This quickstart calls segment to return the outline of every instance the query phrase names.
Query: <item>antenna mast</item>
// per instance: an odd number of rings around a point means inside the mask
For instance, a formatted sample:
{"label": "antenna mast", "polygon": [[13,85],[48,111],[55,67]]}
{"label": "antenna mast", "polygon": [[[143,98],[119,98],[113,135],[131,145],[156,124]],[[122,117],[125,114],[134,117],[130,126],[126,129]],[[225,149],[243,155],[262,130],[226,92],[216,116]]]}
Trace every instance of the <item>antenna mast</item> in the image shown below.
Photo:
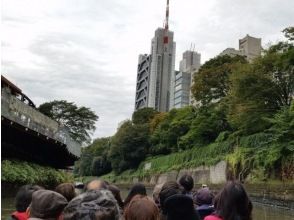
{"label": "antenna mast", "polygon": [[169,0],[167,0],[166,11],[165,23],[164,28],[164,37],[163,42],[164,44],[168,44],[168,37],[169,21]]}

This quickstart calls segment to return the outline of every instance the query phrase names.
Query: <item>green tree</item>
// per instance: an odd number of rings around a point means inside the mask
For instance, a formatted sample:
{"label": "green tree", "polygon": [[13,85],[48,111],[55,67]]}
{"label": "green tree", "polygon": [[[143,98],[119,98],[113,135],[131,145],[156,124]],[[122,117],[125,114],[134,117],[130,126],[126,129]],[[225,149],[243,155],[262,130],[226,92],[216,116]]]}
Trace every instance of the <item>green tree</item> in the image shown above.
{"label": "green tree", "polygon": [[90,143],[91,139],[90,134],[96,130],[95,123],[98,119],[98,116],[90,109],[86,107],[79,107],[72,102],[68,102],[64,100],[55,101],[43,103],[38,108],[39,111],[56,121],[66,126],[69,130],[70,136],[76,141],[82,144],[85,143]]}
{"label": "green tree", "polygon": [[135,169],[145,158],[148,152],[149,146],[149,126],[146,124],[134,124],[130,121],[125,121],[120,127],[116,133],[111,140],[111,146],[109,154],[111,161],[112,167],[115,172],[119,173],[127,169]]}
{"label": "green tree", "polygon": [[179,149],[189,149],[196,146],[203,146],[215,141],[215,140],[221,132],[231,130],[229,123],[227,122],[225,114],[222,108],[215,104],[208,107],[202,107],[195,113],[196,115],[192,122],[191,126],[189,130],[186,135],[182,136],[179,141]]}
{"label": "green tree", "polygon": [[171,152],[175,152],[178,151],[178,146],[180,138],[184,135],[189,131],[192,120],[194,116],[194,111],[192,107],[187,107],[179,109],[172,109],[157,126],[150,138],[152,146],[150,150],[153,155],[162,154],[167,154]]}
{"label": "green tree", "polygon": [[247,62],[245,58],[240,56],[231,57],[227,55],[223,56],[219,56],[208,61],[201,67],[199,71],[194,74],[194,82],[191,89],[194,97],[196,101],[200,101],[202,105],[207,105],[212,103],[217,102],[227,95],[229,90],[230,83],[229,81],[229,77],[232,73],[239,65]]}
{"label": "green tree", "polygon": [[158,112],[152,108],[146,108],[148,107],[137,110],[133,113],[132,118],[132,122],[135,124],[142,124],[149,123],[150,121]]}
{"label": "green tree", "polygon": [[294,96],[294,48],[292,44],[281,42],[272,46],[266,51],[264,55],[251,64],[244,65],[234,72],[230,77],[231,87],[229,94],[227,98],[229,105],[229,109],[228,118],[233,127],[246,134],[249,134],[261,131],[269,127],[270,123],[265,118],[271,117],[280,109],[284,106],[289,106]]}
{"label": "green tree", "polygon": [[290,41],[294,41],[294,27],[287,27],[289,28],[285,28],[283,31],[284,34],[286,38]]}

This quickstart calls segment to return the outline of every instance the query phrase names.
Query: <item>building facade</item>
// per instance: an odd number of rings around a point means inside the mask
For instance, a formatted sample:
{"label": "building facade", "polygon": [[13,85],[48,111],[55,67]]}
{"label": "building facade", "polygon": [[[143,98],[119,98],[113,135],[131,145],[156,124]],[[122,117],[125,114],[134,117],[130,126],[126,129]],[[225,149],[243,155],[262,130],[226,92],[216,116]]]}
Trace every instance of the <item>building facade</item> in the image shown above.
{"label": "building facade", "polygon": [[175,74],[175,81],[174,100],[174,108],[180,108],[186,106],[188,106],[190,103],[190,98],[191,80],[191,73],[176,71]]}
{"label": "building facade", "polygon": [[239,50],[241,53],[241,55],[245,56],[248,61],[250,62],[255,58],[261,55],[261,49],[262,51],[261,42],[261,38],[258,38],[252,37],[247,34],[243,39],[239,39]]}
{"label": "building facade", "polygon": [[[148,102],[148,107],[151,107],[158,111],[162,112],[166,112],[173,107],[174,93],[174,82],[175,56],[176,44],[173,40],[173,32],[169,31],[166,33],[164,28],[159,28],[155,31],[155,35],[152,40],[151,51],[151,62],[150,77],[147,104]],[[168,35],[168,42],[164,42],[165,33]]]}
{"label": "building facade", "polygon": [[143,55],[139,55],[137,73],[136,93],[135,100],[135,110],[137,110],[148,106],[148,93],[149,87],[150,73],[151,59],[151,55],[145,54]]}
{"label": "building facade", "polygon": [[180,62],[180,71],[175,72],[174,103],[174,108],[179,108],[190,105],[193,101],[191,90],[191,88],[193,80],[193,74],[194,74],[199,70],[201,63],[200,64],[201,58],[201,54],[194,51],[188,51],[190,50],[183,52],[183,57],[181,61]]}
{"label": "building facade", "polygon": [[262,51],[261,42],[261,38],[258,38],[252,37],[247,34],[244,38],[240,39],[239,40],[239,50],[237,50],[233,48],[228,48],[223,51],[219,54],[220,56],[227,55],[231,56],[232,57],[238,55],[243,56],[250,62],[255,58],[261,55],[261,49]]}

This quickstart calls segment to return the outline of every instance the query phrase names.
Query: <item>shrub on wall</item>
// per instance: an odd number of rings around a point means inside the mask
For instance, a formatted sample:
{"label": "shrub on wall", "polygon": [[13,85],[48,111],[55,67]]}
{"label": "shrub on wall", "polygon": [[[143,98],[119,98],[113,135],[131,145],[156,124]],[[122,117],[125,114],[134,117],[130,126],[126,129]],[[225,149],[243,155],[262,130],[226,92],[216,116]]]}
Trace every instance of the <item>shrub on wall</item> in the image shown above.
{"label": "shrub on wall", "polygon": [[23,161],[9,160],[3,160],[1,163],[1,170],[2,174],[1,177],[1,181],[12,183],[23,184],[37,184],[48,188],[53,187],[61,183],[65,182],[69,182],[73,181],[73,177],[70,173],[63,171],[54,169],[54,168],[42,166],[36,164]]}

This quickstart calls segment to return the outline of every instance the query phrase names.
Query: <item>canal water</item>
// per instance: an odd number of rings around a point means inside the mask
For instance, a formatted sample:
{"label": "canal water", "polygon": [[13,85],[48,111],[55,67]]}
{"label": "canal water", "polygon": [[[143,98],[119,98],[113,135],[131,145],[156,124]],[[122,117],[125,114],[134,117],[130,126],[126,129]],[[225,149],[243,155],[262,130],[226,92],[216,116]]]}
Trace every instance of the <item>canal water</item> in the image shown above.
{"label": "canal water", "polygon": [[[254,203],[253,216],[253,220],[294,220],[294,212],[289,210],[285,210],[280,208],[273,207],[260,204]],[[14,211],[14,198],[2,198],[1,201],[1,220],[7,220],[8,216]],[[122,194],[123,198],[127,195],[127,191],[123,191]]]}

